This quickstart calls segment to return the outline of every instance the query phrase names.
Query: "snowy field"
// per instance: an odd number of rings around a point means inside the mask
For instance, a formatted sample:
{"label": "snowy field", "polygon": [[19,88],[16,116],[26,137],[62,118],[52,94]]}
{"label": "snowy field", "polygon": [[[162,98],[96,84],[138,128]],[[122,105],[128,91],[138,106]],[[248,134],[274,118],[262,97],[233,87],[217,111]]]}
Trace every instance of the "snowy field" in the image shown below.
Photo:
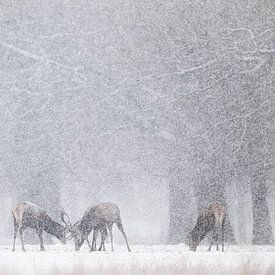
{"label": "snowy field", "polygon": [[261,247],[257,246],[226,246],[226,250],[224,253],[215,251],[207,252],[207,246],[200,246],[198,252],[189,252],[187,246],[181,244],[179,245],[160,245],[150,246],[138,245],[132,246],[132,253],[126,252],[126,247],[115,245],[115,252],[94,252],[90,253],[87,246],[83,247],[80,252],[75,252],[72,246],[54,245],[48,245],[45,252],[40,252],[38,246],[26,245],[27,253],[22,252],[19,244],[16,252],[12,252],[10,246],[0,246],[0,274],[57,274],[93,274],[114,275],[119,274],[123,275],[134,274],[160,275],[169,274],[203,274],[201,275],[220,274],[226,275],[235,274],[258,275],[262,274],[275,275],[275,247],[269,246]]}

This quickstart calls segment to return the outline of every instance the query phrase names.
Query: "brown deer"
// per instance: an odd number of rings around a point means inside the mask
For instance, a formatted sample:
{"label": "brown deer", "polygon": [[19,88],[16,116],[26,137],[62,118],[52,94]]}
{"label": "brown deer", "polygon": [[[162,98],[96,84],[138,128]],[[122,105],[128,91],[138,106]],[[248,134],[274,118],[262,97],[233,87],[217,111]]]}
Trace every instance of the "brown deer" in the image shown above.
{"label": "brown deer", "polygon": [[15,246],[17,234],[19,229],[20,238],[21,240],[22,250],[25,251],[24,243],[24,239],[23,237],[25,229],[28,227],[36,229],[40,242],[40,250],[43,251],[45,250],[43,242],[43,230],[52,235],[56,237],[64,244],[66,244],[66,228],[58,223],[51,219],[48,214],[36,205],[30,202],[26,201],[27,202],[21,202],[17,203],[14,209],[12,209],[12,213],[14,221],[14,234],[13,251],[15,251]]}
{"label": "brown deer", "polygon": [[219,250],[219,246],[220,240],[222,244],[222,251],[224,251],[224,227],[225,215],[225,211],[222,205],[218,203],[212,204],[200,214],[198,218],[195,226],[190,233],[189,238],[189,247],[191,251],[195,251],[201,240],[205,237],[207,233],[212,233],[210,247],[209,245],[208,251],[210,251],[214,240],[216,244],[216,249]]}
{"label": "brown deer", "polygon": [[[114,251],[113,244],[113,238],[112,229],[114,222],[123,235],[129,252],[131,251],[128,243],[126,235],[123,228],[120,215],[120,211],[117,205],[110,203],[102,203],[95,206],[88,208],[81,219],[76,224],[72,225],[68,216],[65,212],[62,213],[61,218],[64,223],[65,223],[66,227],[70,232],[75,244],[75,250],[79,250],[86,239],[92,251],[96,250],[96,238],[99,231],[101,234],[101,244],[99,250],[105,250],[104,242],[107,236],[107,228],[110,234],[111,244],[111,250]],[[87,238],[92,230],[94,230],[93,237],[92,245],[91,246]],[[67,217],[67,221],[63,218],[66,216]]]}

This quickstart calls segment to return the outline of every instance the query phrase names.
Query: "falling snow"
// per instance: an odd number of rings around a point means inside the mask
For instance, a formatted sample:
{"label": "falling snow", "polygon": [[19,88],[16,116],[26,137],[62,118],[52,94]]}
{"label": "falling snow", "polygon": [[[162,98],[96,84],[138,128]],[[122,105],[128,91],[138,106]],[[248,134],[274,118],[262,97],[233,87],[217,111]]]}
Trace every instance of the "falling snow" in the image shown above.
{"label": "falling snow", "polygon": [[[266,275],[274,266],[275,215],[274,152],[274,108],[273,104],[274,82],[274,2],[254,0],[245,1],[229,0],[169,0],[136,1],[78,0],[14,0],[0,3],[0,202],[0,264],[4,272],[18,272],[24,267],[31,274],[42,272],[63,273],[62,268],[68,267],[67,272],[77,272],[72,268],[80,268],[81,272],[100,271],[101,266],[109,266],[117,270],[123,264],[125,274],[131,271],[150,274],[178,274],[187,268],[190,273],[205,265],[210,273],[233,266],[232,274],[236,274],[239,267],[244,273],[254,268]],[[130,255],[126,254],[122,235],[115,231],[115,242],[120,245],[119,252],[103,254],[74,253],[70,241],[68,246],[51,246],[55,241],[48,234],[44,235],[46,251],[40,266],[41,253],[34,248],[38,240],[35,231],[26,230],[25,241],[31,250],[23,256],[18,242],[18,251],[12,254],[13,223],[11,211],[17,201],[27,201],[37,204],[60,224],[60,212],[65,210],[75,224],[89,207],[104,202],[113,202],[119,206],[124,228],[134,253]],[[187,252],[188,238],[200,212],[214,202],[222,203],[226,211],[225,233],[226,243],[224,255],[214,252],[210,254]]]}

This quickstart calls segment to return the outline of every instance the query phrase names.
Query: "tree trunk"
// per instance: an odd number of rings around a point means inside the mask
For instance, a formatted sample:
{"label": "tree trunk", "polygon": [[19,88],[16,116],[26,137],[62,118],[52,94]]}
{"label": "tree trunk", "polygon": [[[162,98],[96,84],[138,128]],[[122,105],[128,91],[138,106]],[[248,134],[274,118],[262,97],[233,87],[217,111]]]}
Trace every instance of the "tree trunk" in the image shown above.
{"label": "tree trunk", "polygon": [[173,244],[178,243],[186,242],[189,233],[194,223],[194,219],[196,211],[196,205],[194,200],[194,196],[192,187],[188,185],[186,181],[182,169],[174,168],[170,170],[169,196],[169,219],[170,217],[169,227],[168,242]]}
{"label": "tree trunk", "polygon": [[[35,203],[48,213],[54,219],[59,218],[60,209],[59,186],[58,175],[59,177],[59,164],[58,159],[55,153],[57,149],[56,141],[50,134],[53,130],[53,122],[50,115],[50,110],[42,110],[34,108],[36,103],[33,99],[27,97],[25,100],[28,105],[33,107],[30,116],[24,116],[23,105],[20,115],[15,136],[14,149],[14,164],[11,170],[13,174],[14,187],[14,198],[18,201],[29,201]],[[26,230],[26,241],[38,241],[37,233],[33,230]],[[52,238],[45,234],[43,239],[48,240]]]}
{"label": "tree trunk", "polygon": [[[60,193],[58,181],[56,168],[51,165],[44,165],[35,169],[32,163],[32,173],[26,175],[26,178],[22,178],[17,184],[17,193],[15,196],[17,199],[17,201],[29,201],[36,204],[48,213],[53,220],[58,220],[60,217]],[[26,230],[25,237],[26,243],[38,243],[39,241],[37,234],[35,230]],[[51,243],[51,237],[44,232],[43,237],[45,243]],[[30,167],[31,165],[29,162],[28,164]]]}
{"label": "tree trunk", "polygon": [[270,216],[267,199],[267,187],[265,181],[258,184],[254,183],[252,186],[252,197],[253,219],[253,236],[252,243],[258,245],[265,245],[272,244],[273,240],[272,233],[272,229]]}

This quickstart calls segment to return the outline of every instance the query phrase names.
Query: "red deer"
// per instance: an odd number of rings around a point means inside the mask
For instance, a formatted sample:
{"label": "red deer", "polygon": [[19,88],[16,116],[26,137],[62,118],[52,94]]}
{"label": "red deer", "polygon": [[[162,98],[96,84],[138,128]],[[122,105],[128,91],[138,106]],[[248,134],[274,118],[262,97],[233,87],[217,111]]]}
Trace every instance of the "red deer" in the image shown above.
{"label": "red deer", "polygon": [[56,237],[64,244],[66,243],[66,228],[58,223],[54,221],[49,217],[47,213],[34,204],[26,201],[27,202],[21,202],[17,203],[14,209],[12,209],[12,213],[14,221],[14,234],[13,251],[15,251],[15,246],[17,234],[19,229],[20,238],[21,240],[22,250],[25,251],[23,235],[26,228],[28,227],[36,229],[40,242],[40,250],[44,252],[43,235],[43,230],[52,235]]}
{"label": "red deer", "polygon": [[222,246],[222,251],[224,251],[224,230],[225,212],[223,206],[218,203],[212,204],[200,214],[198,218],[195,226],[191,232],[189,236],[189,246],[191,251],[195,251],[201,240],[205,237],[207,233],[212,233],[210,245],[208,249],[210,252],[214,240],[217,246],[217,250],[220,250],[218,245],[221,240]]}
{"label": "red deer", "polygon": [[[92,251],[96,250],[96,237],[99,230],[101,233],[101,242],[100,251],[103,247],[103,251],[105,249],[104,242],[106,238],[108,229],[110,235],[111,243],[111,250],[114,251],[113,244],[113,238],[112,229],[114,222],[118,228],[121,232],[124,238],[129,252],[131,251],[128,243],[126,235],[123,228],[121,220],[120,213],[118,206],[112,203],[101,203],[101,204],[88,208],[81,219],[76,224],[72,225],[69,219],[67,214],[62,213],[61,217],[67,228],[70,232],[75,244],[75,250],[79,250],[86,239]],[[92,245],[91,247],[88,240],[89,233],[94,230]],[[65,222],[64,215],[66,215],[69,220]]]}

